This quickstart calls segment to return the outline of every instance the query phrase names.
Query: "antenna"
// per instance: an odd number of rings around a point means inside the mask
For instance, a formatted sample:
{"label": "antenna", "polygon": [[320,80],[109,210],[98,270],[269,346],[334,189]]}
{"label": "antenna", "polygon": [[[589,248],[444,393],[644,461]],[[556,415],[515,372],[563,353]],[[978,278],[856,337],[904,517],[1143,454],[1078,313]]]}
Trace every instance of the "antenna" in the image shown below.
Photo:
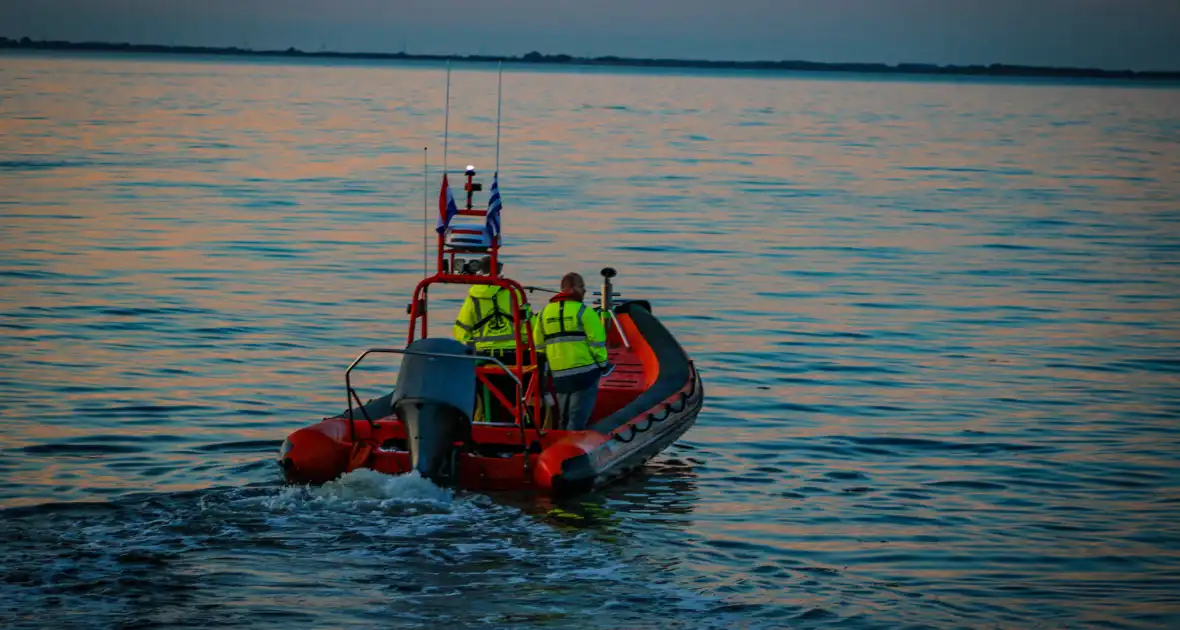
{"label": "antenna", "polygon": [[428,201],[429,191],[428,168],[428,148],[424,146],[424,157],[423,166],[424,186],[423,190],[424,194],[423,234],[423,268],[424,278],[427,277],[428,237]]}
{"label": "antenna", "polygon": [[447,67],[446,90],[446,96],[444,120],[444,146],[443,165],[444,177],[447,173],[447,155],[449,131],[449,99],[451,72],[451,66],[450,61],[448,58]]}
{"label": "antenna", "polygon": [[497,111],[497,125],[496,148],[495,170],[494,172],[498,177],[498,171],[500,160],[500,135],[501,123],[502,101],[502,71],[503,63],[501,60],[498,65],[498,88]]}

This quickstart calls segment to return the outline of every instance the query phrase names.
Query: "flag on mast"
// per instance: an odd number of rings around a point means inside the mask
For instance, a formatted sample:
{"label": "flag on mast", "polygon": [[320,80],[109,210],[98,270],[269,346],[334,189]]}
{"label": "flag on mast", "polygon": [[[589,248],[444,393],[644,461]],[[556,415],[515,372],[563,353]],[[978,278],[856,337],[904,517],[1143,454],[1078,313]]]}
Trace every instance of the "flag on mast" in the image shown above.
{"label": "flag on mast", "polygon": [[440,234],[444,234],[453,218],[459,212],[451,190],[446,173],[444,173],[440,192],[439,203],[439,209],[440,215],[436,227],[436,232]]}
{"label": "flag on mast", "polygon": [[493,175],[493,181],[491,186],[486,220],[485,230],[490,237],[499,237],[501,229],[500,216],[502,206],[500,194],[498,186],[498,171]]}

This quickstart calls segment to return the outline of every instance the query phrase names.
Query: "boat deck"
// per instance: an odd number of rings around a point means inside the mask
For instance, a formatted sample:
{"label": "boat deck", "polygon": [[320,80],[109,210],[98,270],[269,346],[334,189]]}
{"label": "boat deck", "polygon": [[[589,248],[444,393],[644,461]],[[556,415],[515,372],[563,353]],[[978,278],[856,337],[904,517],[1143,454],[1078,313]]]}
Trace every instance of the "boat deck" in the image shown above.
{"label": "boat deck", "polygon": [[637,353],[630,349],[620,348],[608,351],[608,360],[616,366],[614,372],[601,380],[594,410],[591,416],[591,422],[606,417],[622,408],[639,396],[647,386],[647,369]]}

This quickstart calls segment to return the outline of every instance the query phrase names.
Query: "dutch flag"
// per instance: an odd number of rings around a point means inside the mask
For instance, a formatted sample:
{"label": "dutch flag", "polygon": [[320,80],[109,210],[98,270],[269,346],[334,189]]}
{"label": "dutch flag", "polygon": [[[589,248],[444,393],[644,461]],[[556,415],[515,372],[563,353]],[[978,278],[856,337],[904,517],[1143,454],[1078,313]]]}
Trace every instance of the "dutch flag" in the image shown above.
{"label": "dutch flag", "polygon": [[501,199],[498,184],[498,171],[493,175],[493,181],[491,187],[486,220],[485,231],[492,237],[499,237],[501,230],[500,215],[502,207]]}
{"label": "dutch flag", "polygon": [[447,175],[444,172],[439,200],[439,209],[440,215],[436,227],[436,232],[444,235],[453,217],[458,213],[457,206],[454,199],[453,194],[449,186]]}

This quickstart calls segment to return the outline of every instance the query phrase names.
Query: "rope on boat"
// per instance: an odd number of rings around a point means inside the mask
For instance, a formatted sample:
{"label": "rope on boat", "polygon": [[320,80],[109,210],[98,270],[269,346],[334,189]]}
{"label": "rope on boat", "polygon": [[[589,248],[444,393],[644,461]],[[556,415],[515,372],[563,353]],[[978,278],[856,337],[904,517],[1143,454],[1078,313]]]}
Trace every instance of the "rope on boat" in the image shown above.
{"label": "rope on boat", "polygon": [[632,442],[638,434],[645,432],[651,428],[655,423],[667,420],[671,415],[681,413],[687,408],[688,400],[697,393],[698,375],[695,370],[695,365],[690,361],[693,376],[689,383],[689,391],[680,390],[680,409],[673,409],[671,403],[664,403],[664,413],[662,417],[656,418],[654,413],[648,413],[648,424],[641,429],[638,424],[633,424],[630,437],[624,439],[621,432],[613,434],[613,438],[625,444]]}
{"label": "rope on boat", "polygon": [[648,431],[655,423],[659,423],[666,420],[674,414],[678,414],[682,412],[687,408],[688,400],[695,392],[695,376],[692,382],[693,388],[688,392],[683,391],[679,392],[681,403],[679,409],[673,409],[672,403],[663,403],[664,411],[662,416],[657,418],[654,413],[647,413],[647,425],[641,428],[637,423],[632,425],[632,430],[629,438],[624,438],[621,432],[613,435],[613,438],[625,444],[632,442],[638,434]]}

